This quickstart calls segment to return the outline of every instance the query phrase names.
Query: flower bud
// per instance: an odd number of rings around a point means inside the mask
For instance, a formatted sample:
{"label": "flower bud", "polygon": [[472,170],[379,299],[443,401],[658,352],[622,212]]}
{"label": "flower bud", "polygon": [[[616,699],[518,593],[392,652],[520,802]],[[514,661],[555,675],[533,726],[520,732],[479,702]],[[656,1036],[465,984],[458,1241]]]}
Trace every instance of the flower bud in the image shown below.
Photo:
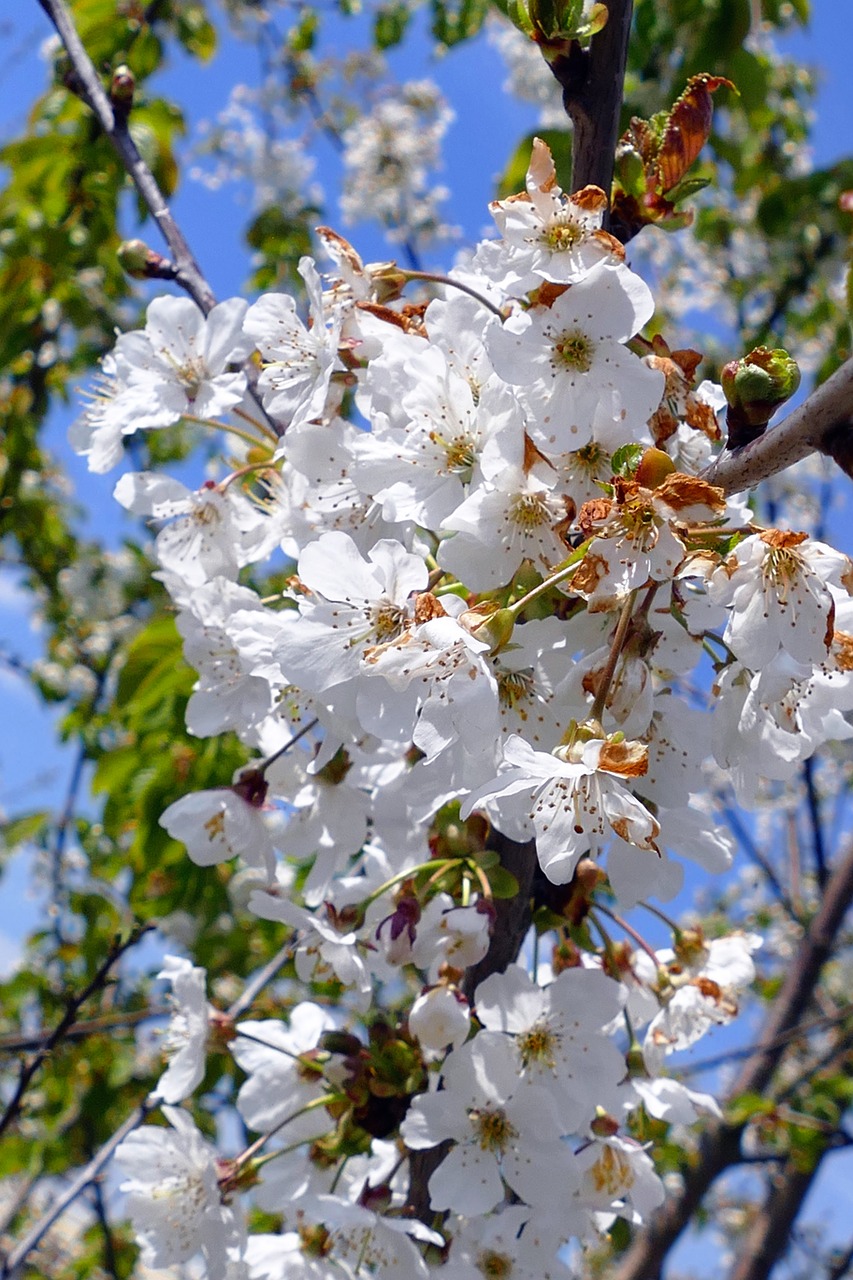
{"label": "flower bud", "polygon": [[727,416],[728,434],[727,449],[740,448],[762,434],[770,419],[779,407],[796,392],[800,382],[800,372],[796,363],[785,350],[757,347],[740,360],[731,361],[722,368],[721,383],[729,406]]}
{"label": "flower bud", "polygon": [[123,270],[132,278],[141,279],[157,278],[164,279],[172,279],[175,275],[175,268],[169,259],[151,249],[141,239],[133,239],[122,242],[117,251],[117,259]]}
{"label": "flower bud", "polygon": [[122,120],[126,120],[133,105],[136,83],[134,74],[126,64],[122,64],[114,70],[111,81],[109,95],[115,114]]}
{"label": "flower bud", "polygon": [[600,1106],[596,1108],[596,1114],[590,1124],[590,1129],[593,1134],[598,1137],[605,1138],[614,1136],[619,1131],[619,1123],[617,1119],[612,1116]]}
{"label": "flower bud", "polygon": [[507,608],[500,608],[487,611],[485,605],[478,605],[461,614],[458,620],[460,625],[464,627],[479,640],[489,644],[489,652],[493,655],[505,649],[511,638],[515,623],[515,616],[512,610]]}
{"label": "flower bud", "polygon": [[647,489],[657,489],[676,469],[674,461],[665,451],[655,448],[650,448],[645,450],[640,460],[635,477],[638,484]]}
{"label": "flower bud", "polygon": [[414,1002],[408,1018],[410,1030],[425,1050],[441,1053],[448,1048],[459,1048],[467,1038],[470,1026],[470,1009],[464,996],[453,987],[437,986],[425,992]]}
{"label": "flower bud", "polygon": [[257,809],[261,809],[265,803],[268,790],[268,786],[262,770],[251,768],[242,772],[230,788],[248,804]]}

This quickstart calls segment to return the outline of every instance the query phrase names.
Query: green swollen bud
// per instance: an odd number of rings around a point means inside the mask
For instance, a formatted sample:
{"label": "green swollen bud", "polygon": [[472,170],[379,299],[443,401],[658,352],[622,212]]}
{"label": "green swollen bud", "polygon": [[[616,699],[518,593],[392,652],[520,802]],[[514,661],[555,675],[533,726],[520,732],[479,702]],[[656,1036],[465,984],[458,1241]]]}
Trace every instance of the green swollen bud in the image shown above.
{"label": "green swollen bud", "polygon": [[665,451],[655,448],[650,448],[645,450],[641,458],[635,474],[635,478],[638,484],[647,489],[653,490],[660,486],[676,469],[674,461]]}
{"label": "green swollen bud", "polygon": [[649,1074],[645,1062],[641,1046],[636,1042],[634,1042],[626,1055],[627,1074],[630,1079],[649,1079]]}
{"label": "green swollen bud", "polygon": [[110,99],[114,107],[119,106],[128,111],[132,104],[136,86],[135,76],[127,65],[122,64],[113,71],[110,87]]}
{"label": "green swollen bud", "polygon": [[779,407],[795,393],[800,383],[800,370],[795,360],[783,349],[757,347],[740,360],[732,361],[725,365],[721,374],[721,382],[729,407],[727,417],[729,432],[727,447],[733,449],[741,447],[762,434],[770,419]]}
{"label": "green swollen bud", "polygon": [[117,251],[117,259],[123,270],[130,276],[137,279],[173,279],[175,275],[174,266],[167,258],[151,249],[141,239],[133,239],[122,242]]}
{"label": "green swollen bud", "polygon": [[497,608],[483,616],[480,611],[483,606],[476,606],[460,615],[459,623],[479,640],[489,644],[489,651],[493,655],[505,649],[510,642],[515,623],[515,615],[510,608]]}

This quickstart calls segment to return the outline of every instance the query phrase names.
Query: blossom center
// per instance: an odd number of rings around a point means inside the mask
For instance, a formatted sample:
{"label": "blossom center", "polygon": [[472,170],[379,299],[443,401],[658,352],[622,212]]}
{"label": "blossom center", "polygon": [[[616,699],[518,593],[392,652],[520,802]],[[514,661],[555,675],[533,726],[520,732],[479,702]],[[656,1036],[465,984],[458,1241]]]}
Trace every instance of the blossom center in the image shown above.
{"label": "blossom center", "polygon": [[544,1021],[536,1024],[524,1034],[518,1037],[518,1046],[523,1065],[527,1068],[534,1063],[552,1070],[556,1069],[555,1050],[558,1042],[557,1038],[549,1026]]}
{"label": "blossom center", "polygon": [[163,349],[162,353],[173,370],[175,377],[183,387],[189,401],[194,401],[208,373],[203,357],[197,356],[188,356],[182,362],[175,358],[174,354],[167,349]]}
{"label": "blossom center", "polygon": [[504,707],[511,708],[515,707],[519,702],[529,700],[532,696],[534,683],[532,670],[528,669],[517,671],[500,671],[497,678],[499,700]]}
{"label": "blossom center", "polygon": [[484,1151],[501,1153],[517,1139],[518,1133],[502,1110],[484,1110],[473,1110],[470,1114],[476,1140]]}
{"label": "blossom center", "polygon": [[565,331],[557,337],[554,343],[554,351],[556,360],[566,368],[573,371],[584,373],[588,372],[591,368],[595,351],[595,343],[578,327]]}
{"label": "blossom center", "polygon": [[475,1264],[478,1270],[486,1280],[508,1280],[513,1271],[513,1260],[505,1254],[488,1249],[484,1249],[477,1257]]}
{"label": "blossom center", "polygon": [[434,437],[444,450],[446,458],[446,469],[449,473],[457,475],[462,479],[463,483],[469,482],[477,457],[472,440],[469,436],[463,434],[455,437],[450,440],[445,440],[438,436]]}
{"label": "blossom center", "polygon": [[550,526],[554,521],[554,517],[544,494],[535,492],[519,494],[513,498],[509,512],[509,518],[512,523],[524,529],[530,529],[542,526]]}
{"label": "blossom center", "polygon": [[544,231],[543,240],[550,249],[555,252],[564,252],[572,249],[586,237],[585,228],[570,213],[563,213],[555,216]]}
{"label": "blossom center", "polygon": [[596,1191],[605,1193],[611,1197],[629,1191],[634,1182],[634,1175],[630,1163],[623,1152],[611,1146],[605,1146],[590,1170],[590,1174]]}
{"label": "blossom center", "polygon": [[368,616],[370,620],[374,634],[380,643],[386,642],[399,636],[403,630],[406,618],[405,610],[394,602],[387,599],[383,599],[372,606]]}
{"label": "blossom center", "polygon": [[225,821],[225,816],[224,811],[219,810],[206,820],[203,825],[210,841],[212,842],[219,839],[224,835]]}

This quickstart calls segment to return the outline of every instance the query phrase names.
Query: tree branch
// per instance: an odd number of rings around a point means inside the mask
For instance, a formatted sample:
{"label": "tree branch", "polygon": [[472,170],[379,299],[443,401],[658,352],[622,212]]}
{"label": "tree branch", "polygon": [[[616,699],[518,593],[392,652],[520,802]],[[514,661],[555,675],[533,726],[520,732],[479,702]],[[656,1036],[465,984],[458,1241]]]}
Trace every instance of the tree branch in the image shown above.
{"label": "tree branch", "polygon": [[147,932],[154,927],[150,923],[133,929],[127,940],[114,946],[89,983],[81,993],[69,999],[66,1012],[55,1029],[47,1038],[30,1061],[22,1066],[15,1090],[0,1119],[0,1136],[10,1126],[20,1110],[26,1090],[34,1076],[55,1047],[59,1044],[76,1020],[77,1012],[90,997],[103,987],[110,970],[119,959]]}
{"label": "tree branch", "polygon": [[[502,867],[510,872],[519,884],[518,893],[511,898],[499,899],[494,903],[495,913],[489,949],[484,959],[466,971],[463,987],[464,994],[472,1003],[477,986],[491,974],[503,972],[517,957],[531,922],[531,902],[534,874],[537,864],[535,845],[533,841],[522,843],[512,841],[493,828],[487,846],[500,854]],[[450,1150],[451,1142],[444,1142],[435,1147],[411,1152],[409,1158],[409,1184],[405,1213],[428,1223],[436,1216],[430,1206],[428,1183],[432,1174]]]}
{"label": "tree branch", "polygon": [[596,184],[610,197],[623,97],[623,91],[633,0],[607,0],[608,20],[604,28],[591,38],[589,49],[583,50],[575,40],[565,54],[549,60],[552,72],[562,87],[564,107],[573,124],[571,191],[576,191],[589,184]]}
{"label": "tree branch", "polygon": [[124,1138],[137,1127],[158,1104],[157,1100],[143,1102],[137,1107],[91,1161],[82,1169],[69,1185],[65,1192],[55,1200],[50,1209],[0,1263],[0,1280],[8,1280],[50,1229],[72,1203],[100,1173]]}
{"label": "tree branch", "polygon": [[764,1204],[743,1241],[739,1244],[739,1258],[729,1276],[729,1280],[768,1280],[773,1267],[787,1249],[791,1230],[820,1166],[822,1155],[811,1168],[805,1169],[790,1157],[781,1169],[771,1176],[769,1193]]}
{"label": "tree branch", "polygon": [[[87,1165],[82,1168],[66,1190],[52,1205],[50,1209],[33,1227],[0,1264],[0,1280],[8,1280],[59,1218],[73,1202],[98,1176],[124,1138],[141,1124],[149,1113],[158,1107],[161,1100],[151,1096],[136,1108]],[[245,989],[226,1011],[226,1017],[232,1020],[237,1018],[279,970],[290,954],[292,943],[289,942],[249,980]]]}
{"label": "tree branch", "polygon": [[[730,1096],[765,1092],[784,1050],[783,1038],[797,1026],[815,991],[824,964],[829,958],[853,898],[853,849],[852,845],[830,878],[819,909],[801,941],[797,954],[766,1020],[753,1054],[743,1067]],[[707,1190],[724,1170],[739,1162],[741,1138],[746,1122],[734,1124],[723,1119],[708,1124],[690,1167],[685,1171],[683,1191],[669,1200],[635,1239],[613,1271],[610,1280],[660,1280],[665,1258],[698,1208]]]}
{"label": "tree branch", "polygon": [[72,64],[79,94],[93,112],[145,204],[158,226],[169,248],[175,270],[174,279],[193,299],[206,316],[216,302],[215,295],[203,274],[151,171],[142,158],[130,133],[127,120],[115,112],[98,74],[84,47],[64,0],[38,0],[41,6],[55,28]]}
{"label": "tree branch", "polygon": [[740,492],[790,467],[815,451],[828,452],[832,435],[849,430],[853,421],[853,357],[845,363],[779,424],[768,429],[764,434],[740,449],[723,453],[703,477],[729,494]]}

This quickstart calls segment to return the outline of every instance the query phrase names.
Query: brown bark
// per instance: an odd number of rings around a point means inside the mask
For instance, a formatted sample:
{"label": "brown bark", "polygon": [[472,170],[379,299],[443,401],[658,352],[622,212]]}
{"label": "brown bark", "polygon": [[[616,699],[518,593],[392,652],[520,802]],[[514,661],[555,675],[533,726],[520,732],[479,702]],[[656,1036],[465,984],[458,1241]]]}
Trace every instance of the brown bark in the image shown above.
{"label": "brown bark", "polygon": [[789,1160],[771,1179],[771,1189],[766,1202],[743,1241],[738,1258],[728,1280],[768,1280],[772,1269],[787,1249],[791,1227],[797,1218],[818,1170],[819,1162],[813,1169],[804,1170]]}
{"label": "brown bark", "polygon": [[564,107],[573,124],[571,191],[577,191],[589,184],[596,185],[610,195],[623,98],[623,89],[633,5],[633,0],[608,0],[608,21],[603,29],[591,38],[589,49],[583,50],[575,40],[565,54],[549,60],[552,72],[562,86]]}

